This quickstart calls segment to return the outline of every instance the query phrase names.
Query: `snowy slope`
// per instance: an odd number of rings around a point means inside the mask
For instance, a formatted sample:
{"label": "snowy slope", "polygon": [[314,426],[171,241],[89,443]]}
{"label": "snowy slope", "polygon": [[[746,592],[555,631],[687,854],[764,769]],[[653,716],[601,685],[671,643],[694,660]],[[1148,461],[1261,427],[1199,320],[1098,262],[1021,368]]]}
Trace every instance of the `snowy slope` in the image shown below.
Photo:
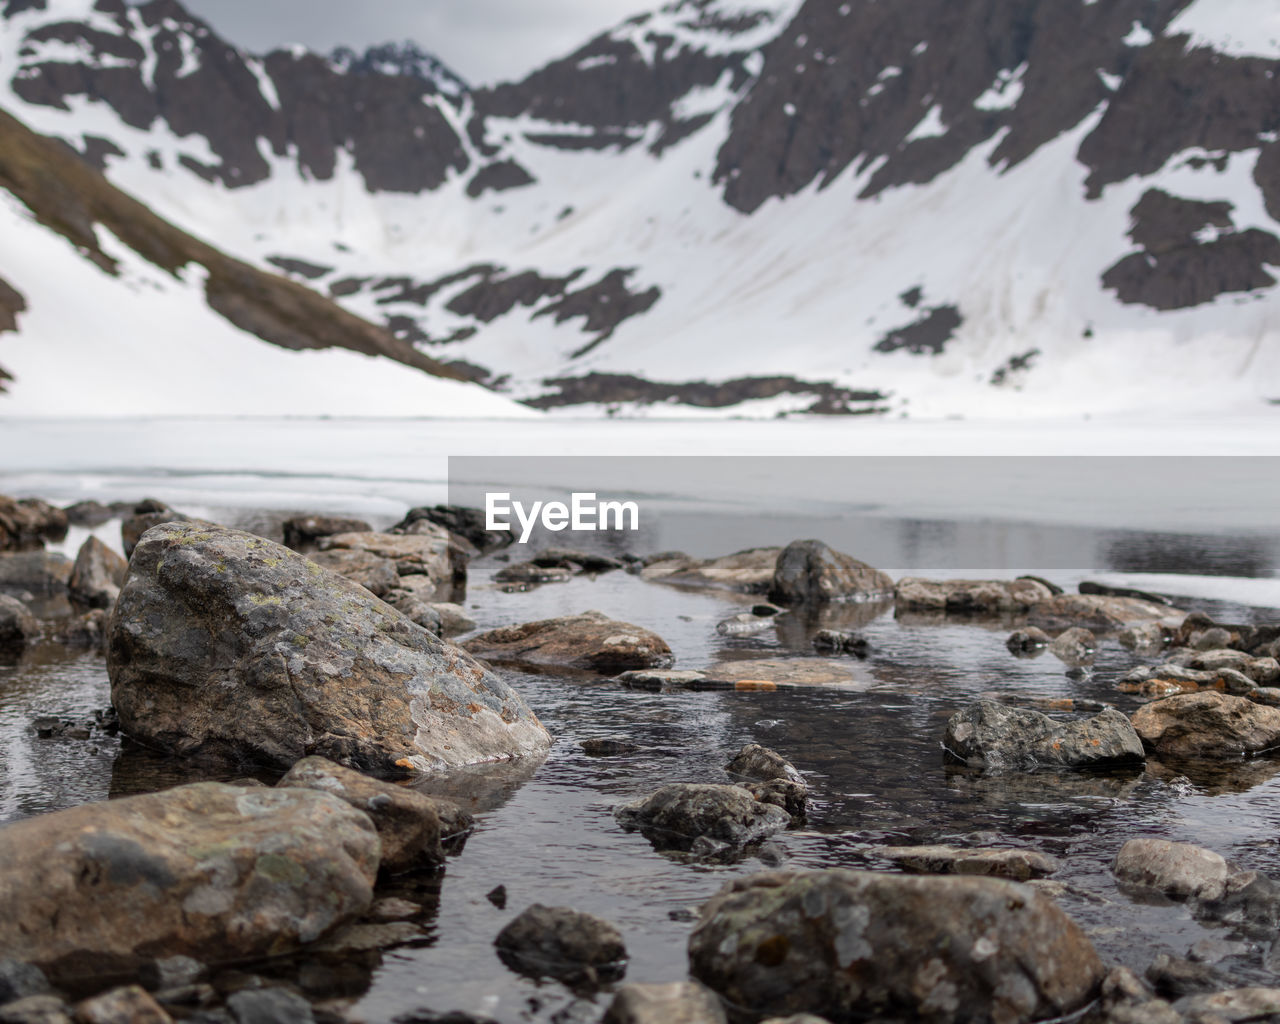
{"label": "snowy slope", "polygon": [[[254,57],[227,46],[170,0],[125,9],[109,0],[48,0],[0,20],[0,105],[101,160],[110,179],[177,225],[267,269],[280,268],[491,387],[538,406],[771,415],[794,410],[1016,416],[1261,406],[1280,395],[1280,328],[1272,269],[1280,264],[1279,27],[1269,0],[1115,0],[1111,3],[824,0],[685,0],[623,24],[522,82],[472,93],[417,50],[408,68],[344,53],[336,63],[296,52]],[[215,58],[233,68],[206,86],[210,112],[175,116]],[[309,94],[328,97],[330,121],[306,132]],[[0,365],[21,368],[13,335],[0,335]],[[18,335],[39,350],[37,301]],[[328,353],[269,357],[312,360],[320,380]],[[343,119],[358,108],[377,132]]]}

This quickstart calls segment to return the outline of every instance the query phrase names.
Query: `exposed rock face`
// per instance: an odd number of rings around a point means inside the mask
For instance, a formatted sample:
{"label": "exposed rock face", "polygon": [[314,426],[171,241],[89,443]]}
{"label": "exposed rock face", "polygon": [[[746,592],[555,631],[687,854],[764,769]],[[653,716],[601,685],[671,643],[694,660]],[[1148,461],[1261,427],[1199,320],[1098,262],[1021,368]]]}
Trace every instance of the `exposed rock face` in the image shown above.
{"label": "exposed rock face", "polygon": [[1090,661],[1097,649],[1097,639],[1092,632],[1081,627],[1072,627],[1059,634],[1049,646],[1049,651],[1061,660],[1070,665],[1077,665]]}
{"label": "exposed rock face", "polygon": [[535,977],[556,978],[570,984],[590,987],[619,978],[625,973],[627,953],[621,935],[613,925],[603,919],[568,908],[533,904],[503,928],[494,942],[504,963],[517,972]]}
{"label": "exposed rock face", "polygon": [[1113,872],[1119,880],[1137,887],[1157,890],[1173,898],[1215,900],[1222,896],[1231,870],[1223,857],[1215,852],[1194,845],[1150,838],[1140,838],[1126,841],[1118,853],[1113,866]]}
{"label": "exposed rock face", "polygon": [[0,649],[11,650],[22,647],[39,635],[39,623],[22,602],[11,596],[0,594]]}
{"label": "exposed rock face", "polygon": [[70,595],[75,602],[88,608],[108,609],[113,606],[128,572],[128,562],[100,541],[97,537],[90,536],[81,547],[74,564],[68,585]]}
{"label": "exposed rock face", "polygon": [[1023,1022],[1062,1015],[1083,1006],[1093,997],[1105,970],[1082,930],[1054,904],[1031,888],[992,878],[920,877],[836,870],[768,873],[733,881],[705,905],[689,944],[691,973],[733,1004],[752,1007],[756,1014],[818,1013],[836,1020],[884,1017],[952,1022],[973,1021]]}
{"label": "exposed rock face", "polygon": [[136,968],[149,961],[178,954],[213,960],[238,960],[286,952],[315,939],[370,907],[381,846],[369,818],[331,795],[299,790],[273,790],[202,783],[147,795],[82,806],[13,823],[0,829],[0,894],[8,911],[0,922],[0,955],[18,955],[44,968],[53,979]]}
{"label": "exposed rock face", "polygon": [[666,785],[644,798],[615,808],[615,816],[625,830],[642,832],[657,848],[689,849],[696,840],[703,837],[736,846],[745,845],[786,829],[792,820],[790,814],[779,806],[759,801],[740,786],[677,783]]}
{"label": "exposed rock face", "polygon": [[1132,715],[1133,726],[1145,746],[1160,757],[1179,757],[1234,758],[1271,749],[1280,745],[1280,709],[1260,705],[1247,699],[1210,690],[1167,697],[1144,706]]}
{"label": "exposed rock face", "polygon": [[629,984],[620,986],[600,1024],[728,1024],[728,1019],[720,1001],[712,991],[697,982],[683,981],[666,984]]}
{"label": "exposed rock face", "polygon": [[391,590],[399,586],[400,578],[394,562],[365,550],[337,549],[309,553],[307,557],[322,568],[340,575],[360,585],[377,597],[386,597]]}
{"label": "exposed rock face", "polygon": [[[436,801],[411,789],[374,779],[319,757],[311,756],[298,761],[279,782],[277,787],[306,789],[329,793],[370,816],[382,842],[381,867],[393,872],[414,868],[439,866],[444,860],[444,851],[441,846],[442,824]],[[454,807],[445,812],[455,819],[460,812]]]}
{"label": "exposed rock face", "polygon": [[191,522],[190,517],[174,510],[165,503],[152,499],[147,499],[137,505],[131,514],[122,519],[122,545],[126,558],[131,558],[133,552],[143,534],[152,527],[167,522]]}
{"label": "exposed rock face", "polygon": [[463,537],[481,551],[508,545],[515,539],[509,531],[489,531],[486,526],[486,516],[483,510],[454,505],[439,505],[431,507],[422,507],[411,509],[403,520],[390,529],[390,533],[404,533],[416,528],[415,524],[425,521],[441,526],[453,534]]}
{"label": "exposed rock face", "polygon": [[710,667],[690,689],[708,689],[765,690],[818,687],[865,689],[870,681],[870,675],[853,661],[807,657],[802,658],[746,659],[723,662]]}
{"label": "exposed rock face", "polygon": [[985,614],[1026,611],[1053,596],[1044,584],[1028,579],[1012,580],[948,580],[938,581],[915,578],[905,578],[897,582],[895,597],[898,609],[908,611],[938,611],[961,614]]}
{"label": "exposed rock face", "polygon": [[0,552],[11,551],[25,551],[43,547],[45,540],[58,540],[66,535],[68,524],[67,516],[63,511],[39,499],[27,499],[17,500],[0,494]]}
{"label": "exposed rock face", "polygon": [[808,540],[792,542],[778,555],[770,591],[770,599],[780,604],[820,604],[842,600],[868,600],[886,597],[894,592],[894,583],[888,575],[846,554],[834,550],[821,541]]}
{"label": "exposed rock face", "polygon": [[550,737],[517,693],[465,653],[435,638],[351,581],[327,572],[296,553],[253,535],[217,527],[174,522],[151,530],[136,550],[111,621],[108,661],[113,697],[124,731],[153,747],[188,756],[198,753],[251,759],[286,769],[310,753],[373,772],[402,773],[537,754],[549,747]]}
{"label": "exposed rock face", "polygon": [[927,845],[914,847],[878,847],[871,851],[877,857],[889,860],[907,870],[923,873],[992,876],[1018,881],[1025,881],[1054,874],[1060,866],[1056,859],[1033,850],[966,848],[942,845]]}
{"label": "exposed rock face", "polygon": [[725,767],[730,776],[741,780],[736,783],[744,788],[760,801],[782,807],[791,815],[793,825],[803,824],[807,814],[807,784],[793,765],[776,752],[757,744],[746,744]]}
{"label": "exposed rock face", "polygon": [[474,655],[494,662],[540,666],[559,666],[604,672],[668,666],[674,661],[669,646],[661,637],[647,629],[611,619],[596,610],[577,615],[532,622],[488,631],[466,641],[463,646]]}
{"label": "exposed rock face", "polygon": [[1145,758],[1142,742],[1127,718],[1118,711],[1107,709],[1088,719],[1058,722],[1037,711],[1012,707],[993,701],[983,700],[952,716],[948,723],[942,745],[947,753],[971,765],[995,769],[1026,769],[1043,766],[1097,767],[1141,763]]}
{"label": "exposed rock face", "polygon": [[649,405],[676,402],[697,408],[724,409],[750,401],[787,396],[801,396],[813,402],[803,412],[825,415],[857,415],[884,412],[882,404],[888,396],[882,391],[846,388],[824,381],[806,381],[792,377],[772,376],[737,378],[718,382],[699,380],[678,383],[650,380],[630,374],[592,372],[578,377],[554,377],[540,382],[547,391],[525,402],[533,408],[547,409],[584,404],[626,404]]}

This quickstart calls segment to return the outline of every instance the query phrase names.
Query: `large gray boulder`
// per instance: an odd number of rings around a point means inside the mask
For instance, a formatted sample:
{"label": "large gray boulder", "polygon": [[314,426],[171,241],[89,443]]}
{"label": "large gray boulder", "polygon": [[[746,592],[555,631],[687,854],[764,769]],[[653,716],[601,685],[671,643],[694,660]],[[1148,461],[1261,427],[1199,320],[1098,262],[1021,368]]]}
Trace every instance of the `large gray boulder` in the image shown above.
{"label": "large gray boulder", "polygon": [[1105,970],[1084,932],[1052,902],[1029,887],[997,879],[969,877],[923,877],[834,869],[820,871],[767,873],[733,881],[705,905],[688,944],[692,975],[718,992],[731,1005],[747,1007],[760,1016],[808,1012],[839,1020],[890,1019],[1010,1024],[1063,1015],[1082,1007],[1094,997]]}
{"label": "large gray boulder", "polygon": [[1198,846],[1155,838],[1137,838],[1124,842],[1113,864],[1113,872],[1120,881],[1138,888],[1155,890],[1174,898],[1214,900],[1222,897],[1232,871],[1226,860],[1215,852]]}
{"label": "large gray boulder", "polygon": [[1057,721],[1037,711],[1013,707],[992,700],[982,700],[951,716],[942,743],[947,754],[972,766],[996,769],[1028,769],[1043,766],[1070,767],[1097,767],[1142,763],[1145,759],[1142,741],[1127,718],[1115,709],[1107,709],[1087,719]]}
{"label": "large gray boulder", "polygon": [[16,956],[42,967],[54,982],[83,973],[105,975],[176,955],[196,956],[205,961],[231,961],[288,952],[368,910],[379,863],[380,842],[371,820],[336,797],[307,790],[278,790],[200,783],[158,793],[81,806],[0,827],[0,957]]}
{"label": "large gray boulder", "polygon": [[206,524],[168,523],[147,532],[138,545],[109,626],[108,668],[123,731],[151,747],[187,756],[198,753],[247,758],[286,769],[309,753],[375,773],[402,774],[542,753],[552,739],[518,693],[466,653],[434,637],[358,585],[277,544],[253,535]]}
{"label": "large gray boulder", "polygon": [[770,600],[785,605],[826,603],[849,600],[873,600],[891,596],[894,591],[893,579],[886,574],[817,540],[793,541],[778,555],[769,593]]}
{"label": "large gray boulder", "polygon": [[506,925],[494,941],[502,961],[513,970],[535,978],[552,977],[572,985],[591,988],[602,982],[616,980],[625,974],[627,954],[621,934],[611,923],[593,915],[565,907],[550,907],[535,903]]}
{"label": "large gray boulder", "polygon": [[68,582],[69,594],[73,601],[87,608],[110,609],[114,604],[128,572],[128,562],[95,536],[90,536],[80,548]]}

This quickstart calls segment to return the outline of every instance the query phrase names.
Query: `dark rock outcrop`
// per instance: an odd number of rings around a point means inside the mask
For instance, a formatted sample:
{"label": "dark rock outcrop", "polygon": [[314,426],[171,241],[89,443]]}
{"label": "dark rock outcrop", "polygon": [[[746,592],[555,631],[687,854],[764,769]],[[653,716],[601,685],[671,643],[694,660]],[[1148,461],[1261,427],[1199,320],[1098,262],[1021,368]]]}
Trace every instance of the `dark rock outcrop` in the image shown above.
{"label": "dark rock outcrop", "polygon": [[770,600],[782,605],[803,604],[818,604],[846,600],[873,600],[888,597],[894,593],[894,582],[888,575],[817,540],[794,541],[779,553],[769,593]]}
{"label": "dark rock outcrop", "polygon": [[512,970],[534,977],[551,977],[574,986],[593,988],[602,983],[617,980],[625,974],[627,954],[620,932],[610,923],[598,917],[568,908],[533,904],[505,926],[494,941],[499,956]]}
{"label": "dark rock outcrop", "polygon": [[281,546],[251,534],[188,522],[153,527],[136,549],[110,624],[108,669],[123,731],[153,747],[188,756],[200,754],[246,758],[287,769],[309,753],[369,771],[398,774],[542,753],[551,743],[548,734],[516,692],[462,651],[439,640],[357,585]]}
{"label": "dark rock outcrop", "polygon": [[65,512],[39,499],[25,499],[17,500],[0,494],[0,552],[27,551],[43,547],[46,540],[59,540],[67,534],[68,520]]}
{"label": "dark rock outcrop", "polygon": [[621,827],[629,831],[639,831],[659,849],[687,850],[702,836],[738,848],[788,828],[792,816],[782,807],[760,801],[741,786],[676,783],[664,786],[644,798],[616,807],[614,813]]}
{"label": "dark rock outcrop", "polygon": [[20,601],[10,595],[0,594],[0,650],[10,650],[19,649],[38,636],[40,631],[38,622],[26,606]]}

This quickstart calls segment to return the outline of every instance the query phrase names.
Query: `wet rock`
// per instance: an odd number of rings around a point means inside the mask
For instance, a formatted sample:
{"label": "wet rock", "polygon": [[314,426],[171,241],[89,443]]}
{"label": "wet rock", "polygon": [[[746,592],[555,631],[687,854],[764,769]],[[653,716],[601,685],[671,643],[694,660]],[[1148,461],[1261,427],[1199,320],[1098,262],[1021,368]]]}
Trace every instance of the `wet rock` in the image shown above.
{"label": "wet rock", "polygon": [[1164,696],[1181,692],[1193,692],[1203,689],[1215,689],[1241,696],[1249,696],[1256,688],[1255,682],[1240,672],[1230,668],[1223,668],[1212,671],[1187,668],[1176,664],[1167,663],[1159,666],[1140,666],[1127,673],[1116,686],[1123,692],[1130,692],[1149,697]]}
{"label": "wet rock", "polygon": [[444,637],[456,636],[470,631],[476,627],[476,621],[469,617],[463,607],[455,603],[445,602],[433,602],[429,606],[439,617],[441,625],[440,635]]}
{"label": "wet rock", "polygon": [[807,657],[803,658],[751,659],[722,662],[707,669],[700,680],[687,685],[692,689],[773,690],[794,688],[825,687],[864,689],[872,682],[866,670],[856,662]]}
{"label": "wet rock", "polygon": [[33,995],[0,1006],[0,1024],[72,1024],[72,1007],[55,995]]}
{"label": "wet rock", "polygon": [[709,989],[697,982],[683,981],[666,984],[627,984],[619,987],[600,1024],[728,1024],[726,1013],[717,996]]}
{"label": "wet rock", "polygon": [[817,540],[793,541],[778,556],[769,595],[770,600],[781,605],[822,604],[838,601],[872,600],[886,597],[894,592],[894,583],[888,575]]}
{"label": "wet rock", "polygon": [[678,552],[664,553],[662,557],[646,559],[640,574],[643,578],[691,587],[727,589],[747,593],[765,593],[770,589],[781,548],[755,548],[712,559],[696,559]]}
{"label": "wet rock", "polygon": [[574,567],[583,572],[590,573],[601,573],[621,569],[625,566],[621,560],[608,555],[561,548],[548,548],[534,555],[532,562],[536,565],[546,567]]}
{"label": "wet rock", "polygon": [[382,842],[381,867],[392,872],[438,866],[444,862],[445,855],[441,845],[441,824],[434,800],[411,789],[368,777],[320,757],[312,756],[298,761],[279,782],[277,787],[310,789],[329,793],[370,816]]}
{"label": "wet rock", "polygon": [[82,545],[75,560],[68,584],[69,595],[74,602],[87,608],[110,609],[114,604],[128,571],[128,562],[96,537],[91,536]]}
{"label": "wet rock", "polygon": [[993,614],[1013,612],[1024,612],[1053,596],[1048,587],[1032,579],[1002,580],[931,580],[909,577],[898,581],[894,593],[898,611],[936,611],[957,614]]}
{"label": "wet rock", "polygon": [[11,596],[0,594],[0,649],[15,650],[23,647],[39,635],[40,629],[36,619],[22,602]]}
{"label": "wet rock", "polygon": [[421,940],[427,935],[418,924],[405,921],[389,922],[366,922],[347,925],[311,946],[308,950],[320,954],[348,958],[361,954],[367,954]]}
{"label": "wet rock", "polygon": [[282,523],[284,546],[301,551],[312,547],[321,539],[340,534],[373,532],[371,526],[365,521],[352,518],[319,515],[293,516]]}
{"label": "wet rock", "polygon": [[137,984],[113,989],[78,1003],[75,1008],[75,1015],[80,1024],[169,1024],[171,1017],[144,988]]}
{"label": "wet rock", "polygon": [[1242,1024],[1246,1022],[1270,1021],[1280,1014],[1280,989],[1273,988],[1251,987],[1185,997],[1173,1003],[1173,1009],[1182,1015],[1189,1024]]}
{"label": "wet rock", "polygon": [[439,505],[432,507],[412,508],[401,522],[390,528],[389,533],[404,533],[417,528],[419,523],[426,522],[442,527],[451,533],[464,538],[480,551],[484,551],[511,544],[515,537],[508,530],[494,531],[487,529],[487,517],[484,510],[454,505],[450,506]]}
{"label": "wet rock", "polygon": [[816,632],[812,639],[812,645],[818,650],[841,652],[852,654],[860,658],[865,658],[872,648],[869,642],[864,636],[850,631],[830,629],[823,629]]}
{"label": "wet rock", "polygon": [[314,1024],[314,1015],[310,1004],[302,996],[280,987],[257,989],[244,989],[229,996],[225,1004],[236,1024]]}
{"label": "wet rock", "polygon": [[1014,708],[997,702],[983,700],[952,716],[948,722],[942,746],[948,754],[972,766],[994,769],[1026,769],[1043,766],[1095,767],[1141,763],[1145,758],[1142,742],[1127,718],[1115,709],[1107,709],[1088,719],[1058,722],[1035,710]]}
{"label": "wet rock", "polygon": [[137,548],[111,620],[108,659],[112,696],[124,732],[154,748],[188,756],[203,754],[254,760],[286,769],[310,753],[367,771],[397,774],[539,754],[551,744],[549,735],[516,692],[464,652],[437,639],[350,581],[328,572],[287,548],[236,530],[178,523],[154,528]]}
{"label": "wet rock", "polygon": [[1117,637],[1118,642],[1123,646],[1140,654],[1150,655],[1159,653],[1169,645],[1173,634],[1170,628],[1159,622],[1147,622],[1133,625],[1121,630]]}
{"label": "wet rock", "polygon": [[1189,640],[1189,645],[1194,649],[1202,651],[1208,651],[1223,647],[1232,642],[1232,634],[1223,627],[1213,627],[1202,632],[1198,632],[1192,635]]}
{"label": "wet rock", "polygon": [[744,745],[725,767],[730,774],[759,781],[780,780],[794,782],[804,786],[804,778],[795,767],[777,752],[758,744],[752,743]]}
{"label": "wet rock", "polygon": [[943,845],[928,845],[915,847],[876,847],[868,851],[877,857],[889,860],[909,871],[930,874],[950,874],[992,876],[1018,881],[1025,881],[1054,874],[1061,866],[1055,858],[1033,850],[968,848]]}
{"label": "wet rock", "polygon": [[53,596],[65,593],[72,571],[73,563],[63,554],[43,551],[0,554],[0,592],[27,593],[37,596]]}
{"label": "wet rock", "polygon": [[628,688],[657,692],[696,688],[705,678],[705,673],[693,670],[655,670],[642,669],[623,672],[616,677],[618,682]]}
{"label": "wet rock", "polygon": [[162,792],[81,806],[12,823],[0,830],[0,901],[7,909],[0,923],[0,956],[17,953],[41,966],[55,982],[92,970],[96,974],[139,969],[161,954],[228,960],[282,953],[311,941],[369,908],[381,845],[370,819],[335,797],[310,791],[249,789],[200,782]]}
{"label": "wet rock", "polygon": [[500,884],[486,894],[486,899],[497,908],[504,909],[507,902],[507,891],[505,885]]}
{"label": "wet rock", "polygon": [[1132,716],[1133,725],[1146,748],[1163,757],[1234,758],[1271,749],[1280,744],[1280,709],[1258,704],[1244,698],[1210,690],[1167,697],[1143,706]]}
{"label": "wet rock", "polygon": [[385,597],[395,588],[399,586],[400,577],[393,562],[366,551],[339,549],[339,550],[311,552],[307,557],[322,568],[342,576],[360,585],[377,597]]}
{"label": "wet rock", "polygon": [[175,989],[192,985],[205,977],[206,973],[205,965],[192,957],[182,956],[171,956],[153,962],[139,971],[139,978],[147,989],[154,990]]}
{"label": "wet rock", "polygon": [[669,666],[674,661],[669,646],[662,638],[648,629],[611,619],[596,610],[577,615],[543,620],[488,631],[465,641],[463,646],[474,655],[494,662],[540,666],[558,666],[605,672]]}
{"label": "wet rock", "polygon": [[1259,871],[1238,871],[1229,875],[1224,884],[1222,895],[1216,899],[1204,898],[1194,908],[1196,915],[1202,918],[1241,927],[1248,932],[1261,933],[1262,937],[1272,939],[1280,925],[1280,885]]}
{"label": "wet rock", "polygon": [[83,526],[91,528],[99,526],[116,517],[131,513],[134,506],[133,502],[116,502],[106,504],[93,500],[85,500],[67,506],[63,509],[69,525]]}
{"label": "wet rock", "polygon": [[134,550],[144,534],[154,526],[172,522],[196,522],[189,517],[174,510],[164,503],[153,499],[146,499],[134,507],[132,514],[124,518],[121,525],[123,551],[126,558],[131,558]]}
{"label": "wet rock", "polygon": [[1080,627],[1074,627],[1065,631],[1055,638],[1049,646],[1049,651],[1065,663],[1076,665],[1091,661],[1097,649],[1097,639],[1091,631]]}
{"label": "wet rock", "polygon": [[792,820],[790,814],[780,807],[759,801],[740,786],[678,783],[664,786],[648,796],[613,809],[616,818],[625,831],[639,831],[659,849],[687,850],[698,837],[703,836],[740,847],[786,829]]}
{"label": "wet rock", "polygon": [[67,534],[68,520],[66,513],[39,499],[25,499],[17,500],[0,494],[0,552],[29,550],[43,547],[45,540],[60,540]]}
{"label": "wet rock", "polygon": [[640,749],[639,745],[624,737],[598,737],[584,740],[580,743],[581,748],[588,756],[597,757],[606,757],[619,756],[634,752]]}
{"label": "wet rock", "polygon": [[1079,593],[1085,595],[1098,595],[1114,597],[1134,598],[1152,604],[1172,606],[1173,602],[1166,596],[1136,589],[1109,585],[1091,581],[1082,581],[1077,588]]}
{"label": "wet rock", "polygon": [[399,576],[424,575],[438,585],[449,582],[454,578],[454,568],[450,555],[449,531],[434,525],[421,523],[413,534],[397,534],[370,532],[344,533],[322,538],[319,542],[320,550],[328,552],[340,550],[361,551],[392,562]]}
{"label": "wet rock", "polygon": [[1165,619],[1182,613],[1163,604],[1155,604],[1134,598],[1079,594],[1062,594],[1034,606],[1029,613],[1030,624],[1049,630],[1058,630],[1076,626],[1086,628],[1096,632],[1117,632],[1134,623]]}
{"label": "wet rock", "polygon": [[1105,969],[1083,932],[1053,903],[1027,886],[991,878],[909,876],[833,869],[822,871],[765,873],[729,883],[705,906],[689,943],[691,973],[732,1004],[751,1007],[759,1015],[813,1012],[838,1020],[884,1017],[939,1021],[1028,1021],[1067,1014],[1093,999]]}
{"label": "wet rock", "polygon": [[1176,899],[1195,899],[1216,900],[1222,896],[1231,871],[1225,859],[1212,851],[1189,844],[1151,838],[1140,838],[1127,841],[1121,848],[1113,864],[1113,874],[1122,882],[1135,887],[1154,890]]}
{"label": "wet rock", "polygon": [[1216,671],[1227,669],[1238,671],[1260,686],[1272,686],[1280,682],[1280,661],[1273,657],[1254,657],[1244,652],[1231,649],[1212,649],[1194,653],[1187,660],[1188,667],[1197,670]]}
{"label": "wet rock", "polygon": [[549,583],[566,582],[571,579],[573,574],[569,569],[561,567],[544,567],[531,562],[518,562],[506,566],[494,574],[493,578],[495,582],[520,586],[535,586]]}
{"label": "wet rock", "polygon": [[371,920],[378,922],[389,922],[405,920],[422,915],[424,907],[414,902],[396,897],[383,897],[375,901],[367,916]]}
{"label": "wet rock", "polygon": [[613,925],[603,919],[568,908],[533,904],[503,928],[495,940],[499,956],[507,966],[518,973],[533,977],[551,977],[573,986],[593,988],[601,983],[619,979],[625,974],[627,953],[621,935]]}
{"label": "wet rock", "polygon": [[807,788],[805,784],[783,779],[774,779],[766,781],[744,781],[736,784],[751,794],[757,801],[779,807],[789,814],[791,827],[800,827],[807,821]]}
{"label": "wet rock", "polygon": [[751,612],[743,612],[716,623],[716,633],[725,636],[748,636],[775,629],[776,624],[775,618],[771,616],[758,616]]}
{"label": "wet rock", "polygon": [[1224,986],[1225,980],[1220,974],[1207,965],[1161,953],[1156,956],[1145,972],[1146,978],[1152,985],[1157,995],[1167,999],[1175,1000],[1188,995],[1219,990]]}
{"label": "wet rock", "polygon": [[25,997],[49,994],[51,990],[47,979],[42,971],[32,964],[7,957],[0,957],[0,1006]]}
{"label": "wet rock", "polygon": [[1021,654],[1036,652],[1048,648],[1052,641],[1048,634],[1034,626],[1023,629],[1016,630],[1006,639],[1006,646],[1012,653]]}

